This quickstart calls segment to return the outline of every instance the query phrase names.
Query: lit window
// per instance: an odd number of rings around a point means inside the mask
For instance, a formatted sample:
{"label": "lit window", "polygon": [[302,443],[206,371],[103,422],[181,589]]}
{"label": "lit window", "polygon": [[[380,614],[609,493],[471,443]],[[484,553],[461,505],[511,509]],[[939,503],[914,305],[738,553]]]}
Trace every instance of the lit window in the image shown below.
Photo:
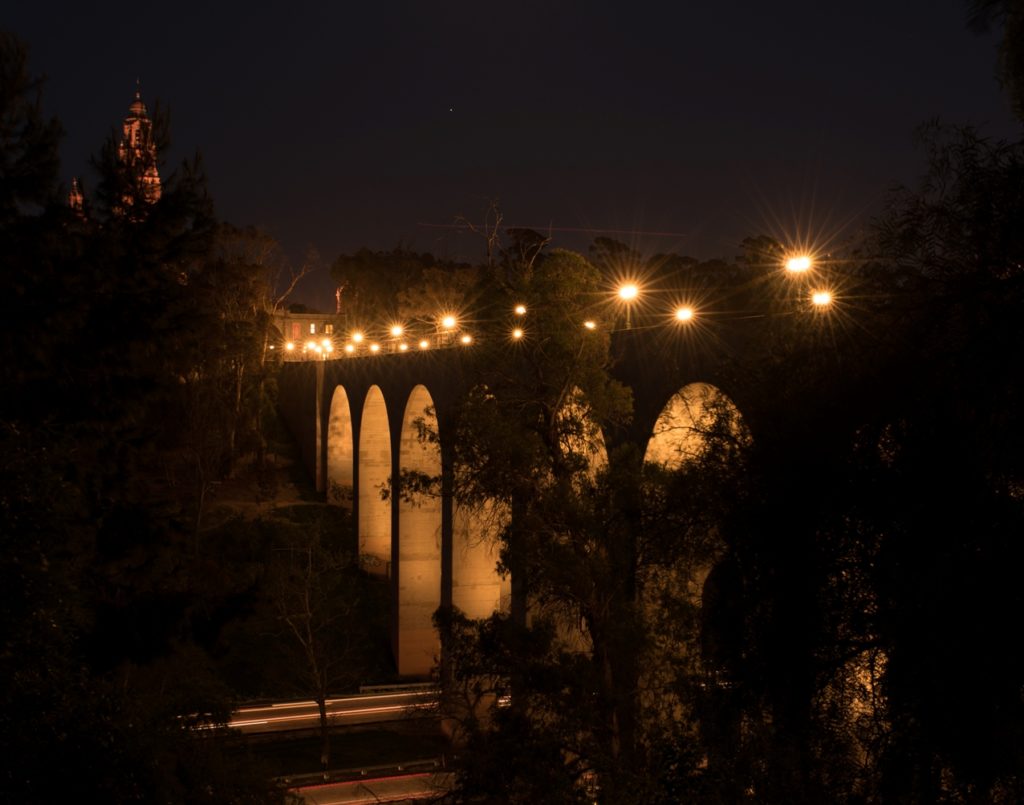
{"label": "lit window", "polygon": [[312,334],[316,334],[316,324],[315,322],[311,322],[309,326],[309,333]]}
{"label": "lit window", "polygon": [[325,325],[324,329],[324,333],[329,335],[334,333],[333,332],[333,324],[329,323]]}

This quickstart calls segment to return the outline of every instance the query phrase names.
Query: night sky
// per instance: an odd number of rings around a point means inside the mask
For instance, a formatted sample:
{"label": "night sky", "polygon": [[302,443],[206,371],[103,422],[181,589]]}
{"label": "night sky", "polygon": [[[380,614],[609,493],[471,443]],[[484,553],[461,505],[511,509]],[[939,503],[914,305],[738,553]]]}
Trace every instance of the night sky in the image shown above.
{"label": "night sky", "polygon": [[[599,233],[618,238],[645,253],[676,251],[702,258],[733,257],[744,235],[766,233],[784,240],[807,236],[837,244],[854,236],[896,182],[912,183],[925,167],[923,153],[914,145],[914,129],[928,119],[975,125],[991,137],[1016,137],[1020,132],[995,79],[996,39],[966,30],[966,0],[863,0],[859,2],[549,2],[442,2],[249,5],[235,14],[209,3],[138,4],[20,3],[6,9],[2,24],[29,42],[32,70],[48,77],[43,103],[67,128],[62,154],[65,180],[79,173],[93,187],[87,161],[127,111],[138,76],[148,106],[158,99],[171,110],[173,144],[163,174],[197,149],[202,152],[218,214],[233,223],[259,225],[275,235],[295,258],[314,245],[328,265],[340,252],[405,246],[449,257],[476,258],[481,250],[475,236],[445,227],[459,215],[479,219],[490,199],[498,199],[508,225],[551,229],[557,245],[582,249]],[[298,299],[330,310],[334,298],[326,267],[300,287]]]}

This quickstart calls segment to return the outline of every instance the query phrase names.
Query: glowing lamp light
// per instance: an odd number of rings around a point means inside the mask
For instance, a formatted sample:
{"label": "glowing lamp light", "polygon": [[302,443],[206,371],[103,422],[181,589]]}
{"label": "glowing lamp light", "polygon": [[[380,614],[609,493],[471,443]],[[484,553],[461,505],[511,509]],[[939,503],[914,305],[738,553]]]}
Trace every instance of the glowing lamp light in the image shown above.
{"label": "glowing lamp light", "polygon": [[325,342],[323,346],[324,351],[327,353],[331,353],[333,350],[333,345],[329,342]]}
{"label": "glowing lamp light", "polygon": [[827,290],[820,290],[812,293],[811,298],[812,304],[818,307],[827,307],[831,305],[833,301],[833,296],[831,292]]}
{"label": "glowing lamp light", "polygon": [[428,349],[430,346],[429,340],[423,339],[418,343],[419,349],[424,350]]}
{"label": "glowing lamp light", "polygon": [[812,258],[808,255],[796,255],[787,259],[785,266],[786,270],[791,273],[802,273],[810,270],[813,264]]}
{"label": "glowing lamp light", "polygon": [[276,348],[276,346],[272,344],[268,346],[270,350],[275,350]]}
{"label": "glowing lamp light", "polygon": [[394,337],[399,337],[403,335],[404,329],[401,325],[395,324],[390,329],[390,334]]}
{"label": "glowing lamp light", "polygon": [[314,350],[318,348],[318,346],[315,341],[309,340],[305,345],[305,349],[310,351]]}
{"label": "glowing lamp light", "polygon": [[362,342],[364,339],[363,333],[359,331],[352,332],[351,338],[353,342],[357,344]]}
{"label": "glowing lamp light", "polygon": [[678,308],[675,312],[675,319],[681,322],[686,322],[692,320],[695,314],[693,308],[688,306],[684,306]]}
{"label": "glowing lamp light", "polygon": [[595,330],[597,325],[595,321],[591,320],[588,320],[583,323],[584,327],[589,330]]}
{"label": "glowing lamp light", "polygon": [[372,353],[376,353],[380,351],[380,347],[377,343],[374,343],[370,344],[369,348]]}
{"label": "glowing lamp light", "polygon": [[512,332],[512,339],[518,340],[522,338],[524,334],[522,329],[516,327]]}
{"label": "glowing lamp light", "polygon": [[450,330],[455,328],[457,323],[455,317],[451,315],[446,315],[441,319],[441,323],[444,328]]}
{"label": "glowing lamp light", "polygon": [[285,347],[287,351],[294,351],[295,347],[294,343],[290,341],[286,343]]}
{"label": "glowing lamp light", "polygon": [[515,306],[514,311],[516,315],[523,315],[526,313],[526,309],[525,305],[519,304]]}
{"label": "glowing lamp light", "polygon": [[352,344],[346,344],[344,348],[346,353],[350,354],[354,353],[356,347]]}
{"label": "glowing lamp light", "polygon": [[470,335],[467,334],[462,336],[460,340],[463,345],[467,345],[471,344],[473,339]]}
{"label": "glowing lamp light", "polygon": [[325,338],[321,340],[322,347],[327,348],[331,343],[331,342],[329,338]]}
{"label": "glowing lamp light", "polygon": [[408,344],[403,342],[404,343],[400,343],[398,348],[400,352],[404,352],[408,350]]}
{"label": "glowing lamp light", "polygon": [[618,295],[622,300],[629,301],[636,299],[639,293],[638,285],[632,283],[628,283],[621,286],[618,291]]}

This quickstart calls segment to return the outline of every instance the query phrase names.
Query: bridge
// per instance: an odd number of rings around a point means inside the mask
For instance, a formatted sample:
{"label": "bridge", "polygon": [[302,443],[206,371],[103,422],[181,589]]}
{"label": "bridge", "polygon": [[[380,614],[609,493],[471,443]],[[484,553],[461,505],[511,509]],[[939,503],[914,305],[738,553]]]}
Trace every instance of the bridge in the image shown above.
{"label": "bridge", "polygon": [[[431,618],[438,606],[457,606],[471,617],[484,617],[510,606],[511,585],[496,573],[497,549],[493,541],[480,537],[487,530],[478,513],[462,512],[454,499],[453,459],[456,417],[461,401],[475,383],[474,342],[452,337],[447,348],[361,351],[362,358],[340,349],[281,364],[279,408],[298,445],[306,470],[328,501],[351,509],[362,564],[368,571],[387,578],[391,586],[391,642],[400,676],[419,677],[429,673],[441,648]],[[636,444],[648,460],[669,461],[678,456],[703,404],[714,397],[727,399],[741,411],[748,426],[756,430],[757,400],[748,398],[742,379],[735,375],[733,359],[757,336],[757,323],[727,322],[710,336],[685,322],[618,330],[612,334],[613,375],[633,391],[633,420],[625,427],[602,426],[607,447],[625,443]],[[403,498],[400,484],[403,470],[441,478],[441,496],[411,501]],[[420,438],[422,423],[438,434],[437,443]]]}

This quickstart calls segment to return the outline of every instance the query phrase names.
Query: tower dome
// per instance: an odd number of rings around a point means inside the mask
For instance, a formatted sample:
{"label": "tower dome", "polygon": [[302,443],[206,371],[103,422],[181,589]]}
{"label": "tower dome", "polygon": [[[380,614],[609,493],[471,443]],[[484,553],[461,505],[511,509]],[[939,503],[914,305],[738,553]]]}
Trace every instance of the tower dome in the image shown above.
{"label": "tower dome", "polygon": [[141,98],[141,91],[137,87],[134,99],[129,108],[130,116],[139,117],[148,117],[148,112],[146,107]]}

